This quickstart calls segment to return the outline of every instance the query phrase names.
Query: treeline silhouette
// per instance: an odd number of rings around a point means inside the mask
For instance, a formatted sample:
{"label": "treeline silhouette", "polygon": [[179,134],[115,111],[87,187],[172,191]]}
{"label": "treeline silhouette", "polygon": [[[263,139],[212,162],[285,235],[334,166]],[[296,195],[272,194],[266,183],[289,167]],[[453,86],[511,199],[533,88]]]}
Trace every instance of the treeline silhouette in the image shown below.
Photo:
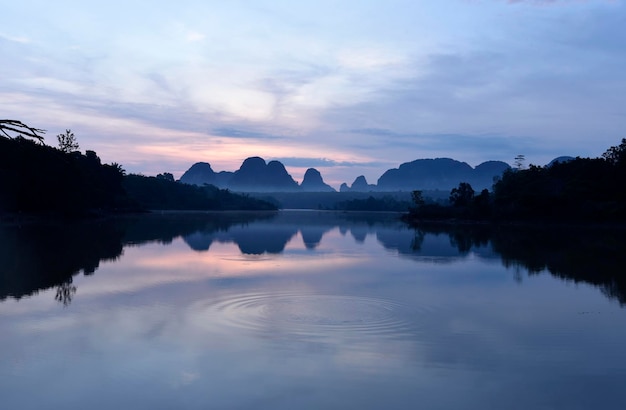
{"label": "treeline silhouette", "polygon": [[128,212],[156,209],[223,210],[231,209],[252,210],[274,210],[275,206],[265,201],[236,194],[210,186],[198,187],[177,183],[174,179],[127,175],[119,164],[104,164],[93,150],[83,154],[77,151],[69,152],[48,146],[38,141],[20,136],[13,138],[0,136],[0,212],[38,214],[54,214],[72,216],[97,213]]}
{"label": "treeline silhouette", "polygon": [[[505,171],[501,178],[495,182],[492,193],[484,189],[477,196],[469,183],[462,183],[451,191],[449,205],[428,202],[422,199],[419,191],[414,191],[414,202],[407,216],[408,221],[449,219],[490,220],[552,221],[561,222],[599,222],[626,221],[626,192],[623,188],[626,184],[626,139],[622,139],[621,144],[608,149],[601,158],[577,158],[566,161],[558,162],[542,167],[532,165],[525,169],[513,169]],[[415,193],[421,199],[415,202]]]}
{"label": "treeline silhouette", "polygon": [[104,209],[113,209],[127,205],[129,201],[124,192],[121,185],[124,174],[120,166],[116,164],[102,164],[95,152],[87,151],[85,155],[78,152],[69,153],[20,137],[13,139],[0,137],[0,211],[33,213],[48,212],[63,214],[78,214],[87,210]]}
{"label": "treeline silhouette", "polygon": [[224,189],[220,189],[211,185],[206,185],[202,187],[181,183],[162,177],[149,177],[131,174],[125,177],[122,184],[124,191],[132,201],[144,209],[161,210],[277,210],[276,206],[270,202],[243,194],[236,194]]}

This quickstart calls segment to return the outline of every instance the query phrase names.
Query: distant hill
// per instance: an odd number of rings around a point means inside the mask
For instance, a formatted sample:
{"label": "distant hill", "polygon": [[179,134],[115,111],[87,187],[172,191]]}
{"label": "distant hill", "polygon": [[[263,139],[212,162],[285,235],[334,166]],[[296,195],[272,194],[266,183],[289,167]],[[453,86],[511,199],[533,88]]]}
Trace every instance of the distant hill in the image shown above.
{"label": "distant hill", "polygon": [[365,192],[378,191],[377,186],[372,184],[368,184],[366,178],[362,175],[356,178],[349,188],[345,183],[340,186],[340,192]]}
{"label": "distant hill", "polygon": [[213,185],[223,189],[228,189],[239,192],[294,192],[298,191],[311,192],[336,192],[334,188],[324,182],[321,173],[312,167],[307,170],[300,186],[287,171],[282,163],[278,161],[267,162],[263,158],[255,157],[245,159],[238,171],[232,172],[222,171],[217,173],[213,170],[210,164],[205,162],[199,162],[192,165],[181,177],[179,181],[186,184],[202,186],[206,184]]}
{"label": "distant hill", "polygon": [[218,173],[214,172],[209,163],[203,162],[196,163],[182,175],[179,181],[188,184],[201,186],[207,184],[213,185],[220,188],[227,188],[234,174],[233,172],[222,171]]}
{"label": "distant hill", "polygon": [[511,166],[501,161],[487,161],[473,168],[466,163],[447,158],[438,158],[436,159],[420,159],[410,162],[401,164],[398,168],[387,170],[378,180],[377,191],[403,191],[419,189],[426,190],[436,189],[445,190],[454,188],[461,182],[469,182],[475,190],[490,189],[493,184],[493,178],[499,176]]}
{"label": "distant hill", "polygon": [[568,156],[561,156],[556,158],[555,158],[546,165],[548,167],[550,167],[557,163],[563,163],[571,161],[575,159],[574,157]]}
{"label": "distant hill", "polygon": [[236,170],[229,183],[229,188],[236,191],[247,192],[275,192],[294,191],[299,189],[299,185],[288,173],[282,163],[278,161],[271,161],[267,163],[261,157],[250,157],[244,161],[239,170]]}
{"label": "distant hill", "polygon": [[300,186],[303,191],[308,192],[336,192],[336,190],[329,185],[324,182],[322,177],[319,171],[313,168],[309,168],[305,173],[303,180]]}
{"label": "distant hill", "polygon": [[[462,182],[469,182],[475,190],[491,189],[495,177],[499,176],[511,166],[501,161],[487,161],[473,168],[466,163],[447,158],[420,159],[402,164],[397,168],[387,170],[378,180],[378,184],[369,184],[363,175],[357,177],[349,187],[346,183],[341,184],[340,192],[382,192],[422,190],[450,190]],[[200,186],[208,184],[238,192],[335,192],[333,188],[324,182],[321,173],[312,167],[308,169],[300,186],[289,174],[282,163],[278,161],[267,162],[261,157],[250,157],[245,160],[237,171],[216,173],[207,162],[199,162],[195,164],[181,176],[180,182]]]}

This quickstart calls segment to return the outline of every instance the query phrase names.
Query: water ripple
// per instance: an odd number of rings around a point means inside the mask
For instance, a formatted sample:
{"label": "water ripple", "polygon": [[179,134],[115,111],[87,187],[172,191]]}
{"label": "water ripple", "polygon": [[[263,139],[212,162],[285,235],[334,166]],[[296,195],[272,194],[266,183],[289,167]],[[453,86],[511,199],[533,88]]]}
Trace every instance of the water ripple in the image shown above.
{"label": "water ripple", "polygon": [[288,334],[294,336],[323,337],[331,333],[348,333],[362,335],[396,335],[406,333],[411,326],[406,319],[407,307],[400,303],[385,299],[357,296],[291,293],[261,293],[257,294],[241,294],[224,299],[207,303],[202,307],[207,319],[211,318],[212,325],[267,334]]}

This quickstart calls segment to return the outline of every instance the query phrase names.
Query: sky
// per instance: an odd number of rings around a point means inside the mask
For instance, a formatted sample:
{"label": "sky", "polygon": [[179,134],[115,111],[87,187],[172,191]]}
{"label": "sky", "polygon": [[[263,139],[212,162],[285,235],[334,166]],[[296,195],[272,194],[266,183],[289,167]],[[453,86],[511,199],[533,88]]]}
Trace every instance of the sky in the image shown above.
{"label": "sky", "polygon": [[527,164],[543,165],[561,155],[596,157],[626,137],[626,3],[620,0],[286,0],[172,1],[110,0],[106,2],[2,0],[0,33],[0,118],[18,120],[46,131],[46,144],[57,146],[56,135],[72,129],[82,150],[95,150],[105,163],[119,162],[127,172],[151,175],[170,171],[177,178],[195,162],[209,162],[215,171],[235,171],[248,156],[281,161],[299,183],[308,167],[315,167],[334,188],[363,174],[373,184],[385,170],[419,158],[453,158],[475,166],[490,159],[513,163],[515,155],[524,154]]}

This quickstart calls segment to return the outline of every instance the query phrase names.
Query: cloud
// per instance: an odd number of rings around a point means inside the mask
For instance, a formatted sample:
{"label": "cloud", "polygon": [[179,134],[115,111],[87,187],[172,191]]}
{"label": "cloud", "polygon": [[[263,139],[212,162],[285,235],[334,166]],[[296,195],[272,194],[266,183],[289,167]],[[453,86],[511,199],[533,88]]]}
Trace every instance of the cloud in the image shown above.
{"label": "cloud", "polygon": [[371,161],[373,162],[344,161],[337,161],[325,158],[301,157],[283,157],[281,158],[273,158],[273,159],[281,162],[286,166],[299,167],[297,168],[312,167],[371,167],[385,165],[386,163]]}
{"label": "cloud", "polygon": [[197,32],[191,31],[187,33],[186,40],[189,42],[197,42],[205,39],[206,36],[204,34]]}
{"label": "cloud", "polygon": [[615,3],[615,0],[554,0],[506,0],[506,3],[511,4],[515,4],[526,3],[536,5],[550,5],[571,4],[598,3]]}
{"label": "cloud", "polygon": [[7,35],[3,33],[0,33],[0,39],[8,41],[17,43],[26,44],[31,43],[31,39],[27,37],[23,36],[15,36]]}
{"label": "cloud", "polygon": [[468,155],[458,153],[460,146],[464,152],[478,153],[483,159],[505,158],[518,151],[527,154],[533,154],[540,151],[539,146],[535,138],[528,136],[523,137],[498,134],[482,134],[476,135],[449,133],[403,133],[388,129],[367,128],[350,130],[350,132],[379,138],[378,149],[382,149],[386,144],[409,152],[419,152],[423,155],[452,157],[458,159]]}
{"label": "cloud", "polygon": [[210,130],[211,135],[233,138],[250,139],[273,140],[286,138],[287,137],[280,136],[259,132],[226,127],[218,127]]}

